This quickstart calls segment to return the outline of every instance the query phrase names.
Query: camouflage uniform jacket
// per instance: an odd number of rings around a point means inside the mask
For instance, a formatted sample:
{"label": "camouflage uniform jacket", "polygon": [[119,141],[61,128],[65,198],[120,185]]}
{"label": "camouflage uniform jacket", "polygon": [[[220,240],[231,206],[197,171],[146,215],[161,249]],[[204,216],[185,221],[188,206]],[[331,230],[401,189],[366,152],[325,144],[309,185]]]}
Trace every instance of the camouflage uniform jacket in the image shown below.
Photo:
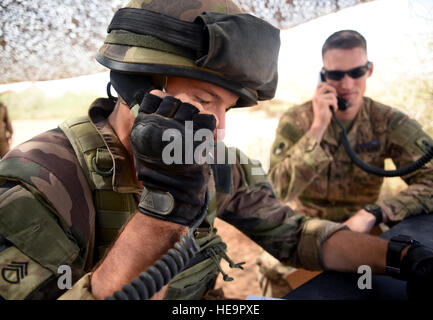
{"label": "camouflage uniform jacket", "polygon": [[[38,299],[63,298],[92,299],[89,283],[89,274],[100,258],[97,249],[101,247],[95,234],[98,218],[95,208],[96,199],[91,189],[69,141],[62,130],[58,128],[39,135],[15,148],[0,163],[0,214],[0,266],[3,276],[0,280],[0,295],[6,299]],[[336,223],[314,219],[309,220],[281,204],[275,197],[270,184],[266,182],[265,176],[254,176],[238,163],[224,166],[218,175],[214,169],[209,184],[211,198],[208,216],[215,215],[237,227],[277,258],[286,263],[313,269],[321,269],[320,247],[331,234],[345,227]],[[114,166],[110,199],[116,200],[116,195],[127,193],[134,194],[132,206],[136,208],[141,189],[134,184],[128,155],[106,119],[115,106],[106,99],[97,99],[88,111],[91,122],[109,149]],[[65,293],[57,291],[58,268],[61,264],[72,266],[74,287]],[[26,266],[26,276],[15,274],[21,264]],[[229,183],[221,183],[225,178]]]}
{"label": "camouflage uniform jacket", "polygon": [[[297,212],[334,221],[343,221],[367,204],[376,202],[391,221],[399,221],[407,215],[433,211],[433,171],[431,162],[422,169],[401,178],[410,186],[392,198],[382,201],[377,201],[383,178],[364,172],[352,162],[339,141],[339,131],[333,123],[328,127],[320,144],[308,133],[313,119],[312,101],[291,108],[281,117],[271,152],[269,178],[272,182],[278,198],[290,203]],[[424,141],[432,145],[432,140],[422,129],[418,123],[397,110],[364,97],[362,106],[348,131],[348,138],[355,151],[363,161],[377,167],[383,168],[385,158],[391,158],[397,168],[412,163],[425,152]]]}

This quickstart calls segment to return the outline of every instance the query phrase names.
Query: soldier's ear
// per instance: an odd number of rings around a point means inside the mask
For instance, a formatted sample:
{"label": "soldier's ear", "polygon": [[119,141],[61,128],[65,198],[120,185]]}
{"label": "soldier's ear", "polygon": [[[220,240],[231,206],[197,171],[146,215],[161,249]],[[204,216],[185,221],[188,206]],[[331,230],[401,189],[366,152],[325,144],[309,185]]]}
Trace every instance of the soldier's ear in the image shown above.
{"label": "soldier's ear", "polygon": [[367,74],[367,77],[370,77],[371,76],[373,72],[374,66],[373,62],[370,62],[370,68]]}

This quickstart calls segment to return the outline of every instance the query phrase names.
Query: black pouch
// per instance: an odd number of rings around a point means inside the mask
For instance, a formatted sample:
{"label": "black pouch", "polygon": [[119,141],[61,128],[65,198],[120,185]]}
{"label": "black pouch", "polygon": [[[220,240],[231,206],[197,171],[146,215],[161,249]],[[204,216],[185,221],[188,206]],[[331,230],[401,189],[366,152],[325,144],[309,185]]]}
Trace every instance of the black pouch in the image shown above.
{"label": "black pouch", "polygon": [[221,13],[205,12],[195,19],[195,23],[203,23],[207,32],[208,42],[208,52],[194,62],[199,66],[208,68],[220,72],[233,81],[238,82],[247,87],[257,90],[259,100],[264,100],[273,98],[276,88],[278,79],[277,68],[278,55],[280,46],[279,30],[265,21],[248,14],[227,15]]}

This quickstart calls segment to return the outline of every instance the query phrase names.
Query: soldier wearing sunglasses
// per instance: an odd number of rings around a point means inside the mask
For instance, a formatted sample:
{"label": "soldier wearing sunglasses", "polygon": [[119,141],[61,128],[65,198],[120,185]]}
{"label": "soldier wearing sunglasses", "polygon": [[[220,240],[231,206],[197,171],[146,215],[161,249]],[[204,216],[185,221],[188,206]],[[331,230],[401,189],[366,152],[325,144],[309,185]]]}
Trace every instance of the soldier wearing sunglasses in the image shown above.
{"label": "soldier wearing sunglasses", "polygon": [[[409,215],[413,215],[433,211],[433,170],[430,162],[423,169],[403,177],[408,187],[390,199],[378,200],[383,178],[364,172],[350,160],[339,140],[340,129],[332,118],[331,107],[336,111],[336,116],[345,126],[351,146],[363,161],[372,165],[383,168],[385,158],[391,158],[397,167],[412,163],[425,152],[425,143],[432,145],[432,139],[424,132],[419,124],[401,112],[364,96],[368,79],[373,73],[373,63],[368,61],[366,41],[362,35],[352,30],[342,30],[331,35],[325,42],[322,48],[323,67],[320,73],[321,80],[316,89],[312,100],[298,106],[292,107],[281,117],[271,151],[269,177],[280,200],[288,203],[298,212],[310,217],[316,217],[339,222],[343,222],[356,232],[370,232],[372,228],[382,222],[389,224],[398,222]],[[263,274],[270,273],[277,280],[275,264],[262,257],[258,261]],[[347,110],[339,110],[338,103],[340,99],[348,102]],[[262,283],[270,282],[262,279]],[[273,284],[267,283],[268,288]],[[281,283],[281,279],[275,281]]]}

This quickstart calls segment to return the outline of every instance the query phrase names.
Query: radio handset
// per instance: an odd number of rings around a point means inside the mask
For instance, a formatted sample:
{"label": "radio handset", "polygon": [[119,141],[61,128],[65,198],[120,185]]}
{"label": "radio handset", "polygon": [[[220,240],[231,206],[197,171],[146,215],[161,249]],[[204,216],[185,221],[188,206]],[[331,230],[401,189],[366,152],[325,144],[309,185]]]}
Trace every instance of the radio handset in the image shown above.
{"label": "radio handset", "polygon": [[[346,100],[339,97],[337,97],[337,100],[338,110],[343,111],[345,111],[349,106],[349,101]],[[326,82],[326,80],[324,75],[321,71],[320,74],[320,81],[322,82]]]}
{"label": "radio handset", "polygon": [[338,107],[338,108],[340,111],[344,111],[348,108],[349,104],[349,101],[343,99],[339,97],[337,97]]}

